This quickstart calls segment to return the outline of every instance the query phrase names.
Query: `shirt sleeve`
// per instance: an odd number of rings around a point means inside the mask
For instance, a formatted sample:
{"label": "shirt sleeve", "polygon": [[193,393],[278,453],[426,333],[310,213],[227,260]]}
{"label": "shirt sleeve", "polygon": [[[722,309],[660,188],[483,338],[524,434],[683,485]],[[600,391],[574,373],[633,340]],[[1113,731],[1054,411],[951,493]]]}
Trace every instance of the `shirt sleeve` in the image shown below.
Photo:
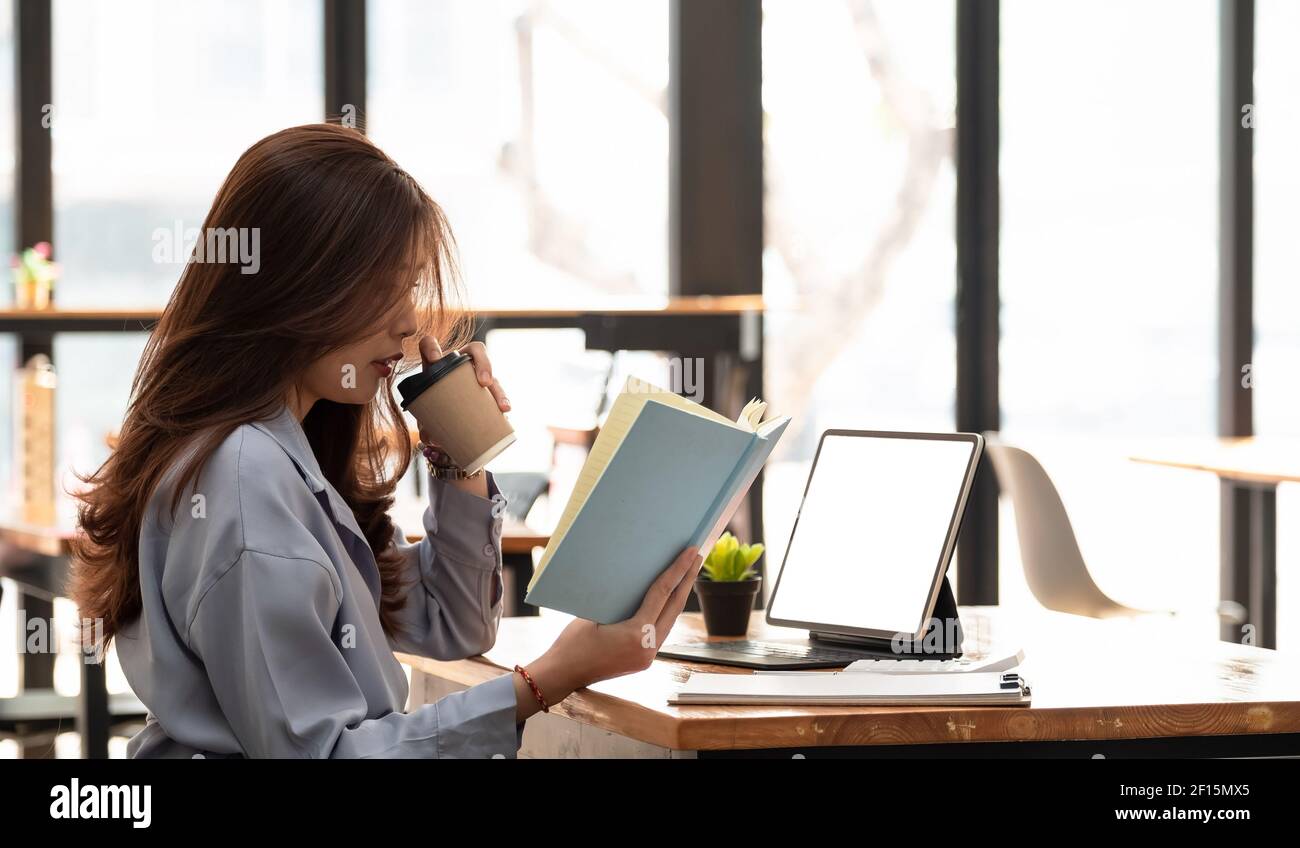
{"label": "shirt sleeve", "polygon": [[488,476],[488,498],[482,498],[427,475],[429,502],[423,514],[424,537],[418,543],[408,544],[400,527],[394,530],[394,543],[405,557],[412,582],[402,607],[396,615],[400,630],[389,637],[393,650],[444,660],[459,659],[484,653],[493,646],[504,608],[501,539],[506,501],[490,472]]}
{"label": "shirt sleeve", "polygon": [[406,713],[393,712],[378,718],[366,718],[366,700],[332,635],[342,595],[332,571],[319,562],[246,550],[205,592],[188,627],[187,641],[202,660],[216,699],[247,757],[374,758],[460,758],[517,756],[524,726],[515,722],[516,704],[513,675],[506,674]]}

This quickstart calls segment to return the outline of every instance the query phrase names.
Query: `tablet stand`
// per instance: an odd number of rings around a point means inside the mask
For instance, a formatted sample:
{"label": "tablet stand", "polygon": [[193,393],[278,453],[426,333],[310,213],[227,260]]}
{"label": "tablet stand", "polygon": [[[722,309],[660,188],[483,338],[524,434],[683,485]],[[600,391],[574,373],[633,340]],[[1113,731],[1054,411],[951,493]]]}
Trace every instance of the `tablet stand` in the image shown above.
{"label": "tablet stand", "polygon": [[946,574],[941,585],[929,626],[920,639],[913,640],[901,634],[893,639],[886,639],[849,634],[812,630],[809,634],[810,640],[836,644],[847,645],[886,657],[898,659],[939,660],[953,659],[961,656],[964,636],[954,595]]}

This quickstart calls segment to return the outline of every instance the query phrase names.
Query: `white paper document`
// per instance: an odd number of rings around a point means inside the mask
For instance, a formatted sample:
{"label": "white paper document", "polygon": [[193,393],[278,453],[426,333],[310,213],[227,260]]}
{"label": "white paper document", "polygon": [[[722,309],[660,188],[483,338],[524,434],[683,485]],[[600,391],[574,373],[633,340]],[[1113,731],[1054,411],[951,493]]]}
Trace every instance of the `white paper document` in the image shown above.
{"label": "white paper document", "polygon": [[1030,704],[1030,690],[1026,680],[1015,672],[991,672],[919,674],[832,673],[809,671],[796,674],[753,674],[693,673],[683,686],[668,699],[669,704],[798,705],[959,705],[1020,706]]}

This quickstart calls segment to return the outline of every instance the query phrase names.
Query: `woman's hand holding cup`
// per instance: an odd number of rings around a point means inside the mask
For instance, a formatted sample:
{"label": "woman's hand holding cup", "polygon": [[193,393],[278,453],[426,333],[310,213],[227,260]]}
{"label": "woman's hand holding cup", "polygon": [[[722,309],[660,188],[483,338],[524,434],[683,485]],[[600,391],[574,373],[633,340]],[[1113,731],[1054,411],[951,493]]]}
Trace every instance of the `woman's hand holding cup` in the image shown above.
{"label": "woman's hand holding cup", "polygon": [[[468,357],[479,385],[487,389],[503,414],[511,410],[510,402],[498,380],[494,377],[490,360],[487,354],[486,347],[482,342],[475,341],[458,351]],[[424,446],[424,456],[436,464],[442,464],[451,460],[434,437],[422,425],[419,429],[420,440]],[[443,358],[445,354],[436,338],[425,335],[418,344],[422,366],[426,367]],[[446,481],[450,484],[484,497],[487,493],[486,479],[482,474],[472,478]]]}

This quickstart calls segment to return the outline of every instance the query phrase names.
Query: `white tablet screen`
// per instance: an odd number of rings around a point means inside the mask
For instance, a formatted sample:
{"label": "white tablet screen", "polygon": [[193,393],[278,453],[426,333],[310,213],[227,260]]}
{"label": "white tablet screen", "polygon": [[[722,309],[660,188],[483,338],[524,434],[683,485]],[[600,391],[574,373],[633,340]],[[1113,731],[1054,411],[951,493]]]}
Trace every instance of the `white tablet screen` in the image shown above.
{"label": "white tablet screen", "polygon": [[913,634],[921,622],[975,446],[971,441],[862,436],[825,435],[771,602],[770,616],[776,619]]}

